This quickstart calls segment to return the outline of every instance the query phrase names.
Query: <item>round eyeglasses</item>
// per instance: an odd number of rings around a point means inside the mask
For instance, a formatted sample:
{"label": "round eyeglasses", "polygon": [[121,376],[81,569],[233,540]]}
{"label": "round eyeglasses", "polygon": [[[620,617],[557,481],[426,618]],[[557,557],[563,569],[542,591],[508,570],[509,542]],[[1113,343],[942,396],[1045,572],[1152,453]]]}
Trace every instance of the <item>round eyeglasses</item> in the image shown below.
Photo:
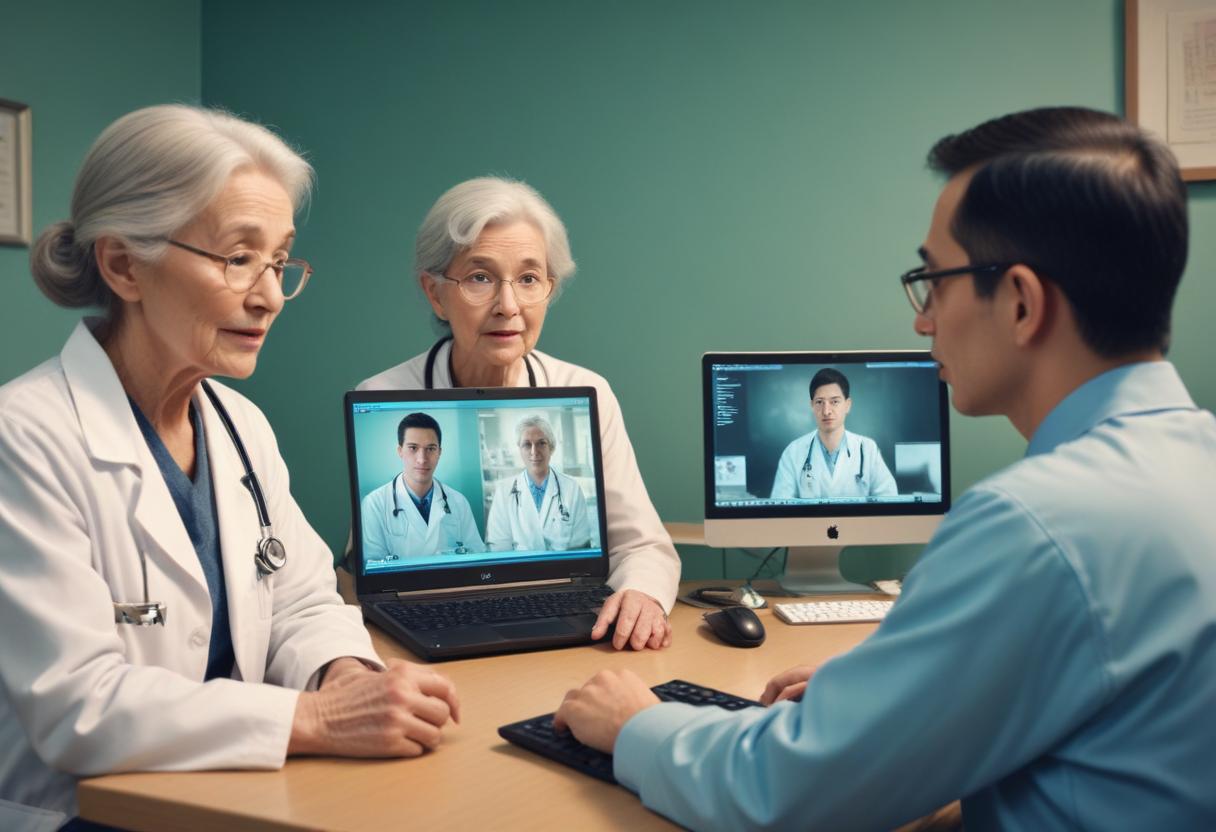
{"label": "round eyeglasses", "polygon": [[433,276],[456,284],[464,298],[471,304],[482,305],[492,302],[500,293],[502,284],[510,284],[518,303],[525,306],[540,304],[549,298],[554,288],[554,281],[552,277],[528,273],[520,276],[514,280],[492,276],[481,270],[459,278],[452,278],[442,274],[434,274]]}
{"label": "round eyeglasses", "polygon": [[221,255],[166,237],[166,242],[180,249],[223,263],[225,280],[232,292],[243,293],[249,291],[258,281],[268,268],[272,270],[279,284],[285,300],[289,300],[301,294],[313,271],[311,265],[305,260],[294,258],[266,261],[256,252],[244,250],[238,251],[230,255]]}

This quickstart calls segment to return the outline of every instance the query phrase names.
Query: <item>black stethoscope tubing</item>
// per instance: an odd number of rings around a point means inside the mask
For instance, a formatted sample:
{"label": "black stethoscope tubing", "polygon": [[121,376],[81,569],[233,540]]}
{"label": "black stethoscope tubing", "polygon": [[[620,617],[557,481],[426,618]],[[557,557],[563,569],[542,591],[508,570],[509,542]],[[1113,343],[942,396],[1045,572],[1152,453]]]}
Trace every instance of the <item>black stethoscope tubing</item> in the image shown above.
{"label": "black stethoscope tubing", "polygon": [[[563,522],[568,522],[570,519],[570,515],[564,504],[562,497],[561,490],[560,481],[556,473],[551,471],[556,490],[555,497],[558,504],[559,514]],[[513,482],[512,488],[510,493],[514,496],[518,511],[520,507],[520,497],[521,493],[519,488],[518,479]]]}
{"label": "black stethoscope tubing", "polygon": [[[812,454],[815,443],[818,439],[818,431],[812,438],[805,462],[802,469],[804,478],[810,473],[813,479],[813,465]],[[860,443],[859,453],[860,455],[858,473],[854,476],[859,483],[864,479],[864,443]],[[847,457],[851,459],[851,449],[846,445],[846,451]]]}
{"label": "black stethoscope tubing", "polygon": [[[394,507],[392,514],[395,519],[404,509],[400,507],[399,501],[397,496],[396,487],[397,480],[403,478],[403,474],[398,473],[394,478],[391,489]],[[440,482],[436,479],[435,484],[440,488],[440,495],[444,505],[444,512],[447,516],[452,514],[446,494],[446,491]]]}
{"label": "black stethoscope tubing", "polygon": [[[454,340],[454,336],[448,335],[438,340],[430,349],[427,356],[424,373],[424,381],[425,389],[429,390],[434,389],[434,367],[439,352],[443,345]],[[534,388],[538,386],[535,372],[527,355],[523,359],[527,370],[529,381],[529,386]],[[449,352],[448,360],[449,378],[454,381],[454,374],[451,363],[451,352]]]}
{"label": "black stethoscope tubing", "polygon": [[237,452],[244,470],[241,482],[250,492],[258,518],[261,536],[256,548],[254,559],[261,577],[269,576],[286,564],[286,550],[282,542],[275,536],[264,494],[245,447],[228,412],[208,382],[203,380],[201,385],[221,421]]}

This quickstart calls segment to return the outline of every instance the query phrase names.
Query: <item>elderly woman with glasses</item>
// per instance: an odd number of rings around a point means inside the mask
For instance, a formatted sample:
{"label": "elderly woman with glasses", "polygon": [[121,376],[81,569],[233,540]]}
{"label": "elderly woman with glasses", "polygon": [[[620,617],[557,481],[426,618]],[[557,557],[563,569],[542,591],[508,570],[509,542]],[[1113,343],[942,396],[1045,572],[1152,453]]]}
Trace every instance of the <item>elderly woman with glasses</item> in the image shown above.
{"label": "elderly woman with glasses", "polygon": [[217,111],[162,105],[133,112],[108,127],[93,145],[76,180],[71,220],[48,227],[32,249],[31,268],[40,290],[62,307],[100,307],[102,315],[78,323],[60,354],[0,388],[0,745],[0,828],[55,828],[75,811],[74,777],[124,771],[279,767],[288,753],[410,757],[435,746],[458,705],[450,682],[427,668],[378,659],[357,610],[337,596],[329,551],[306,521],[288,489],[288,473],[264,416],[250,401],[211,377],[247,378],[285,301],[300,294],[310,274],[308,263],[291,257],[295,211],[312,184],[310,166],[269,130]]}
{"label": "elderly woman with glasses", "polygon": [[611,587],[615,590],[602,607],[591,637],[602,638],[615,621],[614,647],[659,648],[670,645],[671,633],[666,614],[675,600],[680,570],[678,555],[647,494],[617,400],[603,376],[535,350],[550,303],[575,270],[564,225],[549,204],[528,184],[487,176],[463,182],[442,195],[427,214],[415,240],[415,273],[436,317],[451,331],[425,352],[362,382],[360,390],[440,389],[456,387],[593,386],[598,392]]}

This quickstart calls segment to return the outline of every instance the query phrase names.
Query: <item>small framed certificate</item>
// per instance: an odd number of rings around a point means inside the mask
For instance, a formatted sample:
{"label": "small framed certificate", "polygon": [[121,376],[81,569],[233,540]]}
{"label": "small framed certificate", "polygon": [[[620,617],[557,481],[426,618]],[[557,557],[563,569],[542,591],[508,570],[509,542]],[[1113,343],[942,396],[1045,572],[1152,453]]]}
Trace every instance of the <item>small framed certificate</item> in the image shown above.
{"label": "small framed certificate", "polygon": [[32,236],[31,126],[30,108],[26,105],[0,98],[0,245],[29,246]]}
{"label": "small framed certificate", "polygon": [[1127,119],[1154,133],[1166,142],[1177,157],[1184,180],[1192,181],[1216,179],[1216,0],[1127,0],[1125,8],[1125,98]]}

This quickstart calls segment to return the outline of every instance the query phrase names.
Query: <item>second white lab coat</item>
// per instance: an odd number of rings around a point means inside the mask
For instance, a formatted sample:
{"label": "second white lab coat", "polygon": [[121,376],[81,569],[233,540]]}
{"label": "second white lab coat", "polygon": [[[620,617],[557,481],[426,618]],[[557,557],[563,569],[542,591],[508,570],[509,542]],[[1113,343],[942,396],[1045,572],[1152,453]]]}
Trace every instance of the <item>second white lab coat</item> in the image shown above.
{"label": "second white lab coat", "polygon": [[586,548],[591,544],[592,530],[586,499],[576,480],[551,467],[548,481],[539,510],[529,489],[529,476],[526,470],[512,478],[500,481],[496,487],[487,522],[487,545],[491,551],[557,551]]}
{"label": "second white lab coat", "polygon": [[[82,322],[57,356],[0,389],[0,716],[0,830],[53,828],[75,812],[75,778],[124,771],[277,768],[284,762],[299,690],[316,684],[319,671],[331,660],[348,655],[379,664],[357,608],[345,605],[336,591],[331,552],[305,519],[289,491],[288,474],[269,425],[255,405],[222,384],[214,384],[248,450],[266,496],[274,531],[286,547],[288,563],[271,577],[259,579],[253,558],[260,527],[235,448],[208,399],[199,390],[193,402],[201,413],[212,476],[237,678],[204,681],[212,621],[211,599],[198,556],[107,355]],[[112,602],[143,601],[140,551],[146,555],[148,600],[166,603],[166,624],[143,627],[115,623]]]}
{"label": "second white lab coat", "polygon": [[874,440],[847,430],[833,471],[829,471],[823,453],[817,430],[793,440],[784,450],[779,461],[770,497],[774,499],[791,499],[855,498],[873,496],[895,496],[898,488]]}
{"label": "second white lab coat", "polygon": [[469,501],[459,492],[435,478],[428,519],[424,521],[401,476],[397,477],[369,493],[361,503],[362,549],[365,559],[382,558],[393,555],[404,558],[450,553],[483,552],[485,547],[474,520]]}

